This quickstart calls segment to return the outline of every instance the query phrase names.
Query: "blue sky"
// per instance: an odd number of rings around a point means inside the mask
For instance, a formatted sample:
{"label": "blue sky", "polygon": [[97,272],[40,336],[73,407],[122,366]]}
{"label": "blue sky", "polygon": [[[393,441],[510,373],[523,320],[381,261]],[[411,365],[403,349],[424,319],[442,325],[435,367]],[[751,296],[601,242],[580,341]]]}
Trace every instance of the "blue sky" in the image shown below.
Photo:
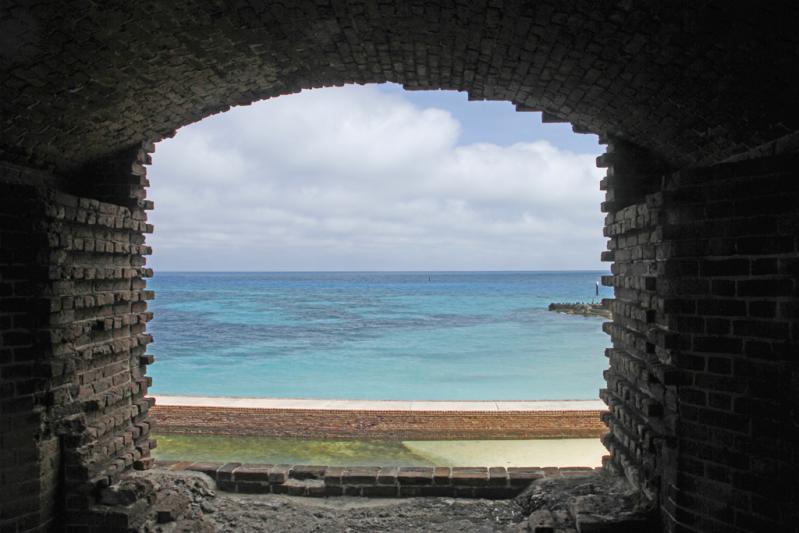
{"label": "blue sky", "polygon": [[460,122],[462,127],[459,144],[463,145],[475,143],[494,143],[501,146],[507,146],[520,142],[531,142],[546,140],[559,148],[580,153],[600,153],[597,136],[588,134],[575,134],[569,123],[541,123],[541,113],[525,112],[517,112],[511,103],[503,101],[468,101],[466,93],[453,91],[405,91],[400,84],[383,84],[376,87],[381,92],[387,94],[400,95],[418,107],[423,108],[431,107],[447,110]]}
{"label": "blue sky", "polygon": [[158,143],[149,175],[156,208],[151,217],[157,232],[149,239],[155,250],[149,264],[158,270],[235,271],[400,270],[544,270],[605,269],[599,258],[604,246],[599,184],[602,174],[593,161],[602,152],[595,135],[574,135],[569,124],[542,124],[539,113],[518,113],[509,102],[469,102],[464,93],[436,91],[405,91],[397,85],[369,85],[311,90],[239,107],[180,129],[175,137]]}

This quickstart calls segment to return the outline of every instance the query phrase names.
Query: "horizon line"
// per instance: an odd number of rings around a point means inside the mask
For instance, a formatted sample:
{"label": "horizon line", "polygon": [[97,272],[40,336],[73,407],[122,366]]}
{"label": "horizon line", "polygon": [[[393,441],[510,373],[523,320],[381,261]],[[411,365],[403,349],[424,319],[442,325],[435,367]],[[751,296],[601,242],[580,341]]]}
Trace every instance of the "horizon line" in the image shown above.
{"label": "horizon line", "polygon": [[610,272],[610,270],[596,269],[557,269],[535,270],[518,270],[514,269],[502,270],[444,270],[422,269],[400,270],[181,270],[153,269],[156,273],[160,272],[177,273],[545,273],[568,272]]}

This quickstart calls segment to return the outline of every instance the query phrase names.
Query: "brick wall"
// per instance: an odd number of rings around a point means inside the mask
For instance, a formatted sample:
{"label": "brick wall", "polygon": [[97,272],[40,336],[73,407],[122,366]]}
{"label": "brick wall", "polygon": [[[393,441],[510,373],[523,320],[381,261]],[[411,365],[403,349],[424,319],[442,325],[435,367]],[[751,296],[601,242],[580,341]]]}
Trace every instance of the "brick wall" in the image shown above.
{"label": "brick wall", "polygon": [[655,158],[623,142],[610,141],[606,155],[599,158],[598,165],[608,167],[608,174],[601,184],[607,192],[602,208],[606,211],[605,234],[608,238],[608,252],[603,253],[603,260],[612,261],[611,276],[603,277],[603,283],[614,287],[615,298],[610,304],[614,319],[604,324],[605,331],[611,336],[612,347],[606,350],[610,368],[605,373],[608,387],[599,394],[608,405],[608,411],[603,417],[610,431],[602,440],[611,453],[612,463],[651,499],[659,498],[662,477],[669,468],[669,447],[673,446],[674,424],[676,413],[674,382],[675,368],[668,351],[670,339],[663,323],[662,302],[657,292],[657,276],[662,274],[662,194],[654,191],[660,189],[661,173],[669,169]]}
{"label": "brick wall", "polygon": [[[0,368],[0,412],[3,502],[0,525],[19,532],[47,526],[57,506],[72,516],[87,516],[97,489],[115,481],[129,467],[147,468],[151,462],[149,434],[146,365],[153,359],[144,352],[151,339],[144,330],[150,317],[146,301],[154,295],[144,287],[151,271],[143,266],[150,249],[144,243],[144,234],[153,230],[146,222],[145,210],[153,205],[142,197],[146,181],[141,175],[121,174],[115,189],[117,204],[67,193],[57,180],[20,167],[4,164],[0,190],[0,321],[2,333]],[[135,166],[147,161],[147,153],[138,149]]]}
{"label": "brick wall", "polygon": [[669,312],[668,327],[679,334],[674,340],[674,357],[680,368],[677,475],[669,479],[665,510],[674,522],[702,530],[745,531],[789,531],[795,526],[797,507],[797,455],[799,448],[799,303],[799,157],[794,155],[759,159],[672,174],[664,180],[664,255],[669,275],[658,279],[658,289]]}
{"label": "brick wall", "polygon": [[[799,18],[799,6],[790,2],[766,3],[754,10],[747,2],[584,2],[556,0],[477,2],[446,0],[427,2],[349,0],[345,1],[239,2],[184,0],[151,3],[145,10],[136,2],[103,3],[103,9],[86,9],[62,0],[5,0],[0,20],[6,40],[0,58],[3,118],[0,152],[3,159],[49,165],[69,173],[143,139],[158,139],[172,135],[177,128],[233,106],[320,86],[392,81],[413,89],[449,89],[467,91],[472,99],[508,100],[523,109],[547,110],[593,132],[618,132],[681,166],[718,161],[770,142],[779,145],[799,128],[799,115],[790,82],[799,75],[799,49],[791,21]],[[110,31],[123,25],[136,31]]]}
{"label": "brick wall", "polygon": [[145,419],[149,403],[144,397],[149,380],[144,375],[144,366],[150,361],[144,351],[151,339],[145,332],[145,324],[151,317],[145,302],[154,295],[145,289],[145,278],[152,273],[142,265],[149,250],[143,243],[143,232],[147,230],[146,223],[128,208],[79,197],[58,194],[52,197],[46,222],[50,238],[51,269],[50,324],[46,332],[54,346],[53,358],[60,371],[54,402],[64,415],[64,463],[68,510],[88,508],[93,502],[90,490],[114,481],[126,468],[147,466],[150,446],[147,436],[150,427]]}
{"label": "brick wall", "polygon": [[[596,3],[584,8],[554,0],[508,3],[373,3],[353,0],[329,6],[314,2],[242,4],[184,0],[141,9],[135,2],[86,11],[63,2],[9,3],[0,20],[7,43],[2,55],[3,115],[0,159],[70,174],[69,192],[50,177],[4,166],[0,200],[0,416],[2,529],[29,529],[49,519],[56,472],[63,471],[75,488],[110,482],[106,475],[137,461],[146,466],[145,344],[144,248],[146,147],[121,148],[173,134],[176,128],[238,104],[321,85],[392,80],[413,88],[466,90],[471,98],[507,100],[524,110],[547,110],[578,124],[577,131],[615,132],[650,148],[679,167],[797,150],[799,118],[791,82],[799,64],[795,42],[796,6],[770,5],[754,10],[741,3],[697,2],[676,7],[667,3]],[[616,288],[606,398],[613,463],[647,492],[663,502],[667,525],[709,530],[789,530],[797,506],[796,485],[787,477],[796,470],[797,369],[796,162],[793,158],[767,158],[678,173],[645,151],[614,139],[600,164],[608,165],[606,213],[613,275],[605,281]],[[121,21],[139,31],[108,31]],[[69,505],[89,501],[70,490]],[[50,195],[56,189],[76,195]]]}
{"label": "brick wall", "polygon": [[[799,156],[785,155],[675,172],[646,152],[612,139],[599,164],[607,166],[606,233],[609,239],[605,260],[612,261],[612,274],[603,281],[615,288],[613,321],[604,326],[612,339],[604,398],[610,410],[603,417],[610,430],[604,440],[611,453],[611,463],[652,498],[659,500],[667,529],[703,531],[789,531],[796,519],[797,422],[799,323],[798,306]],[[64,506],[73,525],[90,522],[96,490],[115,481],[127,469],[151,465],[145,366],[153,360],[146,353],[147,300],[153,296],[144,286],[150,271],[145,267],[146,211],[153,206],[144,196],[147,147],[124,152],[120,161],[104,161],[89,170],[103,188],[93,192],[89,181],[69,195],[56,179],[4,164],[0,205],[0,323],[3,327],[0,348],[0,418],[2,453],[3,527],[24,531],[47,525],[57,506]],[[102,180],[103,172],[114,172],[115,180]]]}
{"label": "brick wall", "polygon": [[[611,432],[605,439],[615,465],[646,492],[661,502],[667,528],[703,531],[789,531],[796,518],[797,399],[799,390],[798,349],[799,205],[799,157],[783,155],[661,175],[657,192],[646,186],[636,202],[633,194],[621,205],[610,193],[605,233],[610,239],[605,259],[615,261],[606,283],[615,287],[614,321],[605,325],[614,345],[609,351],[608,389],[601,393],[610,408],[605,418]],[[613,157],[612,142],[609,157],[599,162],[611,165],[605,184],[611,191],[624,155]]]}
{"label": "brick wall", "polygon": [[0,529],[27,531],[40,525],[47,526],[52,516],[60,466],[60,446],[45,404],[49,388],[48,350],[36,333],[47,322],[47,310],[38,299],[48,280],[46,262],[41,253],[47,242],[46,234],[31,213],[41,213],[45,207],[36,186],[19,184],[23,172],[16,167],[3,165],[0,169],[0,494]]}
{"label": "brick wall", "polygon": [[302,496],[341,496],[404,497],[439,496],[501,499],[515,496],[535,480],[588,476],[598,470],[588,467],[539,468],[535,467],[404,467],[285,465],[197,462],[176,462],[158,461],[158,467],[174,470],[190,470],[205,473],[215,480],[220,490],[242,493],[269,493]]}

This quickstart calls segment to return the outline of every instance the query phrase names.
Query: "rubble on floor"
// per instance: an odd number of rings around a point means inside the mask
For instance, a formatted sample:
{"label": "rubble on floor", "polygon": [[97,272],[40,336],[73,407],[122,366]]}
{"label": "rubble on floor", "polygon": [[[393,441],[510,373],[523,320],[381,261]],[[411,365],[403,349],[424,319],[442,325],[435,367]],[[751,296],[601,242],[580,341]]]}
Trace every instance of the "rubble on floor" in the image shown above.
{"label": "rubble on floor", "polygon": [[528,518],[528,530],[537,533],[547,533],[561,531],[576,531],[580,533],[640,533],[659,530],[653,504],[632,487],[624,478],[607,471],[600,471],[588,476],[556,479],[543,479],[533,483],[514,500]]}
{"label": "rubble on floor", "polygon": [[650,508],[623,479],[606,472],[597,472],[581,477],[538,480],[513,500],[494,500],[438,497],[418,498],[370,498],[348,497],[311,498],[274,494],[239,494],[217,491],[213,480],[201,472],[154,470],[133,473],[120,483],[105,490],[101,498],[111,512],[140,511],[144,501],[148,509],[130,530],[142,533],[215,532],[225,533],[286,532],[348,532],[352,533],[381,532],[421,532],[464,533],[470,532],[548,533],[644,532],[657,529],[651,519]]}

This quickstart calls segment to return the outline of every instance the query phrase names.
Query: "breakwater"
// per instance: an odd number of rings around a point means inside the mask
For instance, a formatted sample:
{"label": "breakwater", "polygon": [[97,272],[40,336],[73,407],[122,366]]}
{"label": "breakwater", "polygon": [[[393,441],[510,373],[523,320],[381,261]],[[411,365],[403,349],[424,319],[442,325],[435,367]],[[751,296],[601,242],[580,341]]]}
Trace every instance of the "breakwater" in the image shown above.
{"label": "breakwater", "polygon": [[581,302],[571,303],[550,303],[548,307],[548,311],[553,311],[565,314],[570,314],[584,316],[593,316],[611,319],[612,315],[611,311],[608,305],[603,301],[602,303],[585,303]]}

